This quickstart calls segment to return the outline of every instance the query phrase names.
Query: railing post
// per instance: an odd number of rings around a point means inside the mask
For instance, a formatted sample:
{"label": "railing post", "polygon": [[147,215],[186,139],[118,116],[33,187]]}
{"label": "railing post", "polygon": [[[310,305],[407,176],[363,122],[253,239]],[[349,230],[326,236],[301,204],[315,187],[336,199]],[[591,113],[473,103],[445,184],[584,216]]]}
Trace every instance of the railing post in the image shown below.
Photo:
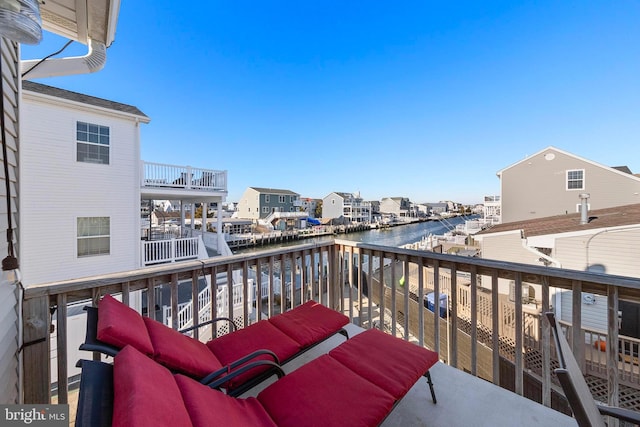
{"label": "railing post", "polygon": [[30,404],[49,404],[51,399],[50,374],[50,327],[49,300],[47,296],[26,299],[23,304],[23,331],[24,343],[23,356],[24,366],[23,370],[24,374],[22,380],[24,388],[24,402]]}
{"label": "railing post", "polygon": [[612,406],[619,406],[619,401],[618,354],[618,334],[619,330],[618,321],[618,311],[619,307],[618,294],[618,286],[607,286],[607,312],[608,334],[608,341],[606,346],[607,360],[607,368],[608,404]]}

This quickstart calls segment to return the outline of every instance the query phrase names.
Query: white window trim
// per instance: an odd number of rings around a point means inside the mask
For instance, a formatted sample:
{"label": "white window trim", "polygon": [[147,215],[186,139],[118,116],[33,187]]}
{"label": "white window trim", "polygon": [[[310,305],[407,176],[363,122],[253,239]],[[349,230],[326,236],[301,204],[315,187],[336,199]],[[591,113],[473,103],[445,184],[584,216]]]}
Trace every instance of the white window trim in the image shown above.
{"label": "white window trim", "polygon": [[[88,257],[99,256],[110,255],[111,245],[110,234],[98,235],[99,234],[94,235],[82,236],[78,235],[78,233],[76,230],[76,243],[80,242],[81,240],[98,239],[109,238],[109,247],[107,252],[93,253],[81,254],[76,250],[76,256],[79,258],[84,258]],[[76,220],[76,224],[80,218],[107,218],[109,225],[109,231],[111,228],[110,217],[78,217]]]}
{"label": "white window trim", "polygon": [[[81,120],[76,120],[75,122],[76,126],[74,136],[75,134],[75,158],[76,162],[100,165],[110,165],[112,160],[112,155],[111,151],[112,143],[112,134],[110,126],[102,125]],[[78,139],[78,124],[82,123],[108,129],[109,133],[108,138],[109,139],[108,144],[102,144],[94,142],[86,141],[82,141]],[[106,163],[99,161],[91,161],[87,159],[83,160],[77,160],[78,152],[78,148],[79,144],[84,144],[90,146],[107,147],[108,151],[108,158]]]}
{"label": "white window trim", "polygon": [[[566,171],[565,178],[565,186],[567,191],[583,191],[586,187],[585,182],[586,178],[585,169],[571,169]],[[580,188],[569,188],[569,173],[572,172],[579,172],[577,171],[582,172],[582,187]],[[577,180],[573,180],[571,181],[575,181]]]}

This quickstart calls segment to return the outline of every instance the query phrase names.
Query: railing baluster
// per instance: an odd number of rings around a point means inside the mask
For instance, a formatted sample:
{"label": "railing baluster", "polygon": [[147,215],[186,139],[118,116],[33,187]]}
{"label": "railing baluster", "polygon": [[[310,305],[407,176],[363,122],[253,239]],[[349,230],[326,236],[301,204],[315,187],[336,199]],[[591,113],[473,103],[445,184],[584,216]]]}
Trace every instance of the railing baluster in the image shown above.
{"label": "railing baluster", "polygon": [[[199,287],[199,278],[198,271],[192,272],[191,289],[191,299],[192,321],[192,325],[196,326],[200,324],[200,308],[198,303]],[[196,327],[192,332],[195,339],[199,339],[199,328]]]}
{"label": "railing baluster", "polygon": [[478,318],[477,311],[478,307],[477,300],[477,280],[476,267],[472,265],[470,270],[471,278],[470,292],[471,324],[471,374],[477,377],[478,351],[478,343],[477,324]]}
{"label": "railing baluster", "polygon": [[[243,327],[249,326],[249,301],[250,297],[249,293],[250,289],[249,288],[248,265],[248,261],[244,261],[242,264],[242,282],[243,286],[242,293],[242,301],[243,323]],[[259,307],[256,305],[257,309]]]}
{"label": "railing baluster", "polygon": [[269,256],[268,267],[268,304],[267,313],[269,317],[272,317],[274,313],[274,287],[275,283],[274,266],[274,256]]}
{"label": "railing baluster", "polygon": [[58,404],[68,404],[68,384],[67,361],[67,296],[65,293],[57,294],[57,331],[57,363],[58,385]]}
{"label": "railing baluster", "polygon": [[398,313],[396,302],[396,269],[397,259],[396,254],[392,254],[391,259],[391,272],[390,289],[390,293],[391,327],[391,334],[395,336],[396,335],[397,321],[397,311]]}
{"label": "railing baluster", "polygon": [[146,280],[147,284],[147,316],[152,319],[156,320],[156,312],[155,308],[156,304],[155,297],[155,284],[153,278],[149,278]]}
{"label": "railing baluster", "polygon": [[373,281],[373,262],[374,264],[373,256],[373,252],[367,250],[367,256],[368,274],[366,278],[367,290],[367,324],[368,328],[372,328],[372,307],[373,291],[372,287]]}
{"label": "railing baluster", "polygon": [[418,260],[418,302],[418,344],[421,346],[425,346],[424,315],[424,268],[423,259],[421,256]]}
{"label": "railing baluster", "polygon": [[618,321],[619,299],[617,286],[609,286],[607,293],[607,328],[609,339],[606,346],[607,358],[607,378],[608,404],[612,406],[619,406],[619,389],[618,356],[618,340],[619,328]]}
{"label": "railing baluster", "polygon": [[404,286],[404,325],[403,323],[404,331],[404,339],[409,341],[409,298],[410,278],[411,274],[410,274],[408,258],[405,257],[404,264]]}
{"label": "railing baluster", "polygon": [[363,268],[363,253],[357,249],[357,277],[356,284],[357,282],[358,316],[358,326],[362,327],[364,322],[363,321],[363,277],[364,275],[362,270]]}
{"label": "railing baluster", "polygon": [[[450,342],[448,342],[448,349],[451,353],[450,365],[457,368],[458,366],[457,358],[458,330],[458,308],[457,297],[458,293],[457,280],[457,264],[453,263],[450,270],[450,300],[452,304],[452,310],[449,325]],[[439,302],[434,301],[434,303],[439,304]]]}
{"label": "railing baluster", "polygon": [[386,305],[385,301],[386,299],[386,295],[384,281],[384,252],[380,250],[379,255],[379,269],[378,273],[379,278],[378,282],[379,294],[379,314],[380,330],[385,331],[385,313]]}
{"label": "railing baluster", "polygon": [[499,295],[498,293],[499,289],[497,270],[492,270],[491,279],[491,301],[492,323],[492,369],[493,383],[500,386],[500,349],[499,326]]}
{"label": "railing baluster", "polygon": [[523,395],[523,326],[523,313],[522,300],[523,296],[522,289],[522,283],[521,274],[517,271],[515,278],[515,357],[515,392],[520,395]]}
{"label": "railing baluster", "polygon": [[572,280],[572,336],[567,338],[571,345],[574,356],[583,373],[585,370],[584,336],[582,329],[582,281]]}
{"label": "railing baluster", "polygon": [[[549,323],[546,319],[541,319],[540,322],[541,326],[542,356],[542,404],[548,407],[551,407],[551,365],[550,361],[551,357],[551,350],[550,346],[551,336],[550,338],[551,331]],[[550,294],[549,285],[549,279],[547,276],[543,276],[541,281],[542,293],[541,291],[542,308],[541,317],[543,317],[545,313],[549,311],[549,298]]]}
{"label": "railing baluster", "polygon": [[255,304],[256,308],[256,321],[260,321],[262,317],[262,302],[263,298],[262,287],[263,283],[262,282],[262,262],[261,264],[262,259],[258,258],[255,265],[256,275],[256,282],[255,286],[256,290],[256,300]]}
{"label": "railing baluster", "polygon": [[[439,307],[439,301],[441,293],[440,280],[440,266],[438,260],[433,260],[433,283],[434,305],[438,305],[437,309],[434,308],[433,320],[434,342],[434,351],[440,354],[441,344],[440,322]],[[450,355],[450,349],[451,345],[450,341],[450,337],[448,333],[450,320],[449,313],[449,300],[450,294],[447,298],[447,332],[446,336],[447,340],[447,354],[446,356],[447,364],[451,364]],[[420,302],[424,305],[424,299]]]}
{"label": "railing baluster", "polygon": [[[226,287],[227,309],[227,316],[237,325],[235,314],[234,306],[233,289],[233,268],[231,263],[226,265]],[[232,332],[231,325],[229,327],[229,332]]]}
{"label": "railing baluster", "polygon": [[178,279],[177,274],[172,274],[171,277],[170,287],[171,293],[171,317],[172,321],[170,326],[175,330],[179,330],[178,305]]}

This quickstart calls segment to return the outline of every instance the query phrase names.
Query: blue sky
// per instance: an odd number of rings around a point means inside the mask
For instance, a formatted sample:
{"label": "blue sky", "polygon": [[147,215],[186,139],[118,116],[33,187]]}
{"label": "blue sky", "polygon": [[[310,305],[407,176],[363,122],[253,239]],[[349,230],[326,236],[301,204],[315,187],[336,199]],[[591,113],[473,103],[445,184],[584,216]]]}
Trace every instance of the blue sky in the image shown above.
{"label": "blue sky", "polygon": [[[115,41],[107,51],[107,65],[97,73],[38,80],[50,85],[137,106],[152,119],[150,124],[142,126],[142,160],[228,171],[229,201],[237,201],[248,186],[288,189],[307,197],[321,198],[333,191],[358,192],[367,200],[404,196],[415,202],[455,201],[476,204],[487,194],[499,194],[498,171],[550,145],[608,166],[628,165],[634,173],[640,173],[640,2],[636,0],[600,1],[366,1],[209,1],[190,3],[162,0],[122,0]],[[22,46],[24,59],[41,58],[61,48],[65,41],[47,33],[39,46]],[[75,43],[60,56],[84,54],[86,47]]]}

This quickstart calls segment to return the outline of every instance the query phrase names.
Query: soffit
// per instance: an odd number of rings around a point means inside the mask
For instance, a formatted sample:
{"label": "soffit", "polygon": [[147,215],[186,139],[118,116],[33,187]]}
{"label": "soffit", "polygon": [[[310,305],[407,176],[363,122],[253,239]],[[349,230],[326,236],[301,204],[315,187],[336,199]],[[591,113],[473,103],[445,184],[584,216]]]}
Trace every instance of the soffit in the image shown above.
{"label": "soffit", "polygon": [[108,46],[113,42],[120,4],[120,0],[47,0],[39,5],[44,29],[70,39],[87,44],[89,39],[103,43]]}

